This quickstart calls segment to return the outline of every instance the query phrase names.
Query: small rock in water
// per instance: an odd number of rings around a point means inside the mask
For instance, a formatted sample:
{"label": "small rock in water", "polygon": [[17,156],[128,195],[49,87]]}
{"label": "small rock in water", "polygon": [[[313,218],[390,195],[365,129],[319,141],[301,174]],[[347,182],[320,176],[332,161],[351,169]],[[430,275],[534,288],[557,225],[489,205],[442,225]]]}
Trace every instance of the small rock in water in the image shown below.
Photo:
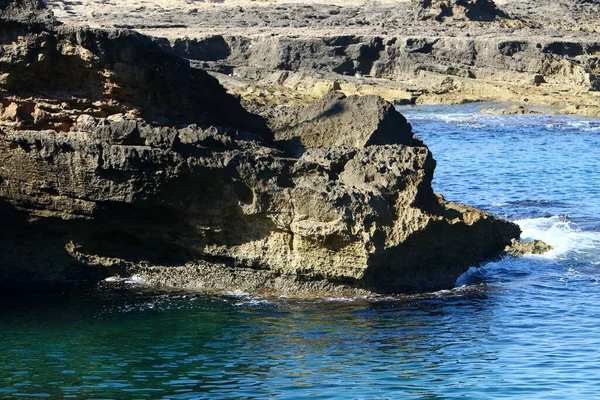
{"label": "small rock in water", "polygon": [[521,115],[536,114],[540,114],[540,112],[532,110],[526,107],[518,105],[513,105],[505,109],[500,109],[492,107],[487,108],[481,111],[482,114],[501,115]]}
{"label": "small rock in water", "polygon": [[512,239],[511,245],[507,246],[505,250],[506,253],[515,257],[521,257],[528,254],[535,254],[540,255],[552,250],[552,246],[551,246],[540,240],[535,240],[530,242],[526,242],[516,239]]}

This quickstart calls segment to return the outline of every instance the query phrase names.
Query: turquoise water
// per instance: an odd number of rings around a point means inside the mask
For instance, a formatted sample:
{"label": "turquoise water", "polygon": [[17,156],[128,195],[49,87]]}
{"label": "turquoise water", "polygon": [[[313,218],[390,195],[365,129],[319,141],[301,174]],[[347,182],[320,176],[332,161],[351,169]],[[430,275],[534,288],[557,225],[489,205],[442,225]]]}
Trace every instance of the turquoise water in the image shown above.
{"label": "turquoise water", "polygon": [[294,301],[284,298],[263,298],[240,294],[220,297],[151,291],[133,283],[109,283],[12,291],[8,287],[0,291],[0,398],[155,399],[309,398],[388,399],[403,398],[473,399],[522,398],[600,398],[600,285],[600,160],[600,120],[545,115],[502,117],[478,115],[484,104],[455,107],[423,107],[402,109],[439,161],[433,186],[449,199],[471,203],[519,222],[526,237],[543,239],[556,247],[550,254],[519,259],[507,258],[470,271],[460,278],[457,289],[423,295],[372,299],[325,299],[317,301]]}

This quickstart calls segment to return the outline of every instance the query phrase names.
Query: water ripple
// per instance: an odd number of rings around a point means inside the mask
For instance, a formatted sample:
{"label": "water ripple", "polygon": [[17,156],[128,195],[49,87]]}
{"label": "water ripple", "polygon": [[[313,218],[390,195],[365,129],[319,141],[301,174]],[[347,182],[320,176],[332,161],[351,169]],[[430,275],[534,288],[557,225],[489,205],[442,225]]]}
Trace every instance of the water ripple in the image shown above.
{"label": "water ripple", "polygon": [[600,397],[600,333],[597,327],[600,272],[600,168],[596,155],[600,147],[599,120],[547,115],[500,117],[479,114],[478,104],[461,107],[423,107],[410,109],[406,115],[431,148],[438,162],[434,186],[449,199],[474,204],[517,221],[526,238],[543,239],[555,247],[545,256],[507,257],[470,270],[455,289],[417,295],[307,301],[233,293],[226,296],[157,292],[133,282],[106,282],[99,286],[75,286],[27,291],[0,291],[0,398],[130,398],[143,399],[320,398],[361,399],[365,398],[592,399]]}

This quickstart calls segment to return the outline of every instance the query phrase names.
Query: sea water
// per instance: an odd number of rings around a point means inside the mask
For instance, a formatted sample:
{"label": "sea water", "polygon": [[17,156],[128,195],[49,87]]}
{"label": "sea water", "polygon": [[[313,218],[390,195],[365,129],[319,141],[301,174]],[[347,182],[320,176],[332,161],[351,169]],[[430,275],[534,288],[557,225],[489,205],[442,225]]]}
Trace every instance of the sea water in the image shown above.
{"label": "sea water", "polygon": [[96,285],[77,285],[2,292],[0,296],[0,398],[152,399],[315,398],[371,399],[384,398],[559,399],[600,398],[600,120],[546,114],[514,116],[492,116],[479,113],[486,105],[402,108],[417,134],[429,145],[438,163],[433,186],[448,199],[472,204],[519,223],[525,238],[543,239],[555,248],[544,256],[508,257],[468,271],[458,280],[456,289],[414,296],[301,301],[236,293],[224,296],[156,292],[137,282],[106,282]]}

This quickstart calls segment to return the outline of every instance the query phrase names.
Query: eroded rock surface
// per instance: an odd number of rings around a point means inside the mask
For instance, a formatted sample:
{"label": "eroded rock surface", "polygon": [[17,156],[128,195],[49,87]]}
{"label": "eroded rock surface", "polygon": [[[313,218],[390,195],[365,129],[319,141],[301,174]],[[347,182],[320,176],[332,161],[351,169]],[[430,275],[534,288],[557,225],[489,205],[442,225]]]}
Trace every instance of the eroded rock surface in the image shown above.
{"label": "eroded rock surface", "polygon": [[567,105],[579,105],[574,111],[586,109],[586,114],[600,113],[597,99],[600,88],[600,44],[597,35],[588,35],[572,40],[552,35],[541,35],[535,31],[526,37],[482,35],[419,35],[417,31],[400,36],[378,35],[339,35],[322,37],[302,36],[232,36],[225,34],[198,38],[176,39],[170,47],[175,54],[192,60],[193,64],[212,71],[228,89],[244,97],[267,103],[288,103],[295,100],[294,93],[304,94],[309,102],[322,96],[331,89],[338,89],[347,94],[378,94],[391,101],[407,104],[457,104],[477,100],[519,102],[526,100],[532,104],[550,104],[563,108]]}
{"label": "eroded rock surface", "polygon": [[414,16],[418,20],[422,20],[433,19],[438,21],[442,21],[448,18],[455,19],[482,21],[492,21],[498,18],[507,18],[508,16],[496,6],[493,0],[412,0]]}
{"label": "eroded rock surface", "polygon": [[[82,114],[103,117],[119,113],[143,118],[149,122],[165,125],[193,123],[228,126],[266,135],[271,133],[261,118],[245,111],[236,99],[226,94],[217,80],[202,70],[190,68],[188,61],[167,54],[150,38],[132,31],[120,30],[98,30],[64,26],[40,25],[36,23],[21,22],[17,19],[0,25],[0,84],[3,94],[0,104],[1,125],[17,129],[52,129],[68,132]],[[9,15],[18,14],[14,5],[7,8]],[[48,11],[42,10],[44,16]]]}
{"label": "eroded rock surface", "polygon": [[149,0],[141,8],[135,0],[108,2],[103,0],[73,1],[47,0],[64,22],[101,27],[131,28],[156,37],[167,38],[174,52],[204,69],[211,69],[229,91],[247,98],[273,104],[306,103],[319,98],[332,88],[338,88],[346,94],[377,94],[389,101],[404,104],[460,104],[473,101],[501,101],[551,105],[562,112],[599,116],[600,65],[599,61],[600,3],[596,1],[565,0],[408,0],[350,1],[330,0],[272,1],[228,0],[209,2],[174,0],[168,2]]}
{"label": "eroded rock surface", "polygon": [[[388,104],[376,98],[347,97],[332,94],[317,106],[265,112],[275,135],[261,117],[249,113],[204,71],[190,68],[188,62],[160,49],[150,38],[128,31],[106,31],[47,26],[43,29],[22,23],[15,29],[1,25],[0,70],[3,108],[0,117],[0,221],[5,226],[0,243],[0,281],[98,279],[114,274],[139,274],[153,284],[212,290],[242,290],[296,294],[410,292],[452,287],[457,277],[469,267],[502,251],[520,233],[518,226],[471,207],[446,201],[431,190],[435,161],[425,144],[413,137],[407,121]],[[356,118],[362,109],[365,115],[354,127],[341,125]]]}
{"label": "eroded rock surface", "polygon": [[[2,137],[0,194],[8,206],[25,213],[36,222],[23,223],[38,233],[22,242],[8,244],[3,254],[15,259],[34,243],[51,250],[49,242],[56,242],[52,256],[21,266],[4,263],[4,277],[29,276],[31,267],[41,280],[48,271],[53,276],[63,269],[66,278],[72,271],[66,266],[94,262],[90,255],[103,257],[96,263],[109,271],[130,265],[113,262],[117,259],[136,264],[144,262],[169,268],[199,259],[218,262],[232,267],[267,270],[272,274],[343,283],[353,287],[388,292],[426,290],[450,286],[465,267],[497,252],[520,233],[517,227],[473,208],[446,202],[435,196],[430,185],[435,163],[426,146],[376,145],[360,148],[327,147],[307,148],[299,158],[290,158],[258,136],[213,128],[186,127],[180,129],[150,126],[141,120],[82,117],[70,132],[42,131],[16,131]],[[208,286],[202,275],[187,283]]]}
{"label": "eroded rock surface", "polygon": [[332,91],[320,100],[306,106],[294,107],[287,106],[277,107],[262,107],[254,108],[258,113],[262,113],[273,132],[276,141],[287,148],[332,147],[347,147],[362,148],[373,145],[396,144],[411,145],[415,143],[411,126],[403,116],[395,110],[393,106],[378,96],[352,96],[348,97],[339,92]]}
{"label": "eroded rock surface", "polygon": [[552,250],[552,247],[544,242],[539,240],[528,241],[524,241],[513,239],[510,245],[505,248],[505,252],[510,255],[514,257],[520,257],[533,254],[538,255],[544,254]]}

